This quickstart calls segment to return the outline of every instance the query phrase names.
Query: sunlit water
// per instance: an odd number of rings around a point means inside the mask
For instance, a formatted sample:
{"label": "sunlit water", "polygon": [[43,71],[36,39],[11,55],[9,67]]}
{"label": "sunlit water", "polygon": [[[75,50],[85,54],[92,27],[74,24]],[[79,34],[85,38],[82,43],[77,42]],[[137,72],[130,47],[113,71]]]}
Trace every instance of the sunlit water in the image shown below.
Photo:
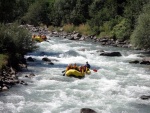
{"label": "sunlit water", "polygon": [[[117,48],[103,46],[89,42],[71,41],[64,39],[49,37],[50,38],[49,42],[44,42],[38,43],[39,49],[33,53],[29,53],[26,57],[30,56],[36,59],[35,62],[29,62],[28,70],[24,69],[24,74],[18,77],[28,83],[28,86],[19,85],[13,86],[9,91],[0,93],[0,113],[79,113],[81,108],[90,108],[94,110],[99,113],[150,113],[150,100],[142,100],[139,98],[141,95],[150,94],[150,70],[149,66],[144,66],[136,64],[129,64],[128,61],[136,59],[140,59],[138,52],[129,49]],[[97,72],[92,71],[91,75],[86,75],[84,79],[71,78],[62,76],[62,72],[68,64],[72,63],[76,63],[79,65],[84,65],[87,60],[93,69],[97,69]],[[120,57],[112,57],[100,56],[97,50],[112,51],[117,51],[121,52],[122,56]],[[52,61],[55,65],[48,65],[46,62],[42,61],[43,56],[48,58],[57,60],[59,61]],[[31,73],[32,71],[36,76],[31,78],[27,78],[24,76]],[[85,49],[85,51],[81,51],[81,49]]]}

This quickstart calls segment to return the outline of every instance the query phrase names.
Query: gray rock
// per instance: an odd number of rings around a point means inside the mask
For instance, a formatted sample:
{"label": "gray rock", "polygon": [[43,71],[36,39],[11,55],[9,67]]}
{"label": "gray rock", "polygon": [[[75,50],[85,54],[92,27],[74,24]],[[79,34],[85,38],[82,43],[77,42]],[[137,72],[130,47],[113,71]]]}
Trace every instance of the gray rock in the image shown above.
{"label": "gray rock", "polygon": [[80,111],[80,113],[97,113],[97,112],[89,108],[82,108]]}

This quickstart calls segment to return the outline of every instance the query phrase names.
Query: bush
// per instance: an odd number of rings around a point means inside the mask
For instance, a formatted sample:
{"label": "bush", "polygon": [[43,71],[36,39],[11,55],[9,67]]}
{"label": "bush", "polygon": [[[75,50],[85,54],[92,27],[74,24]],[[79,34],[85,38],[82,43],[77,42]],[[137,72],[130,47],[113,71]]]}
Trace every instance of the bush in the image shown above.
{"label": "bush", "polygon": [[[20,27],[18,27],[18,24],[4,25],[6,24],[0,24],[0,52],[3,54],[7,54],[9,55],[9,59],[10,63],[15,65],[16,63],[17,65],[17,60],[28,52],[29,52],[35,49],[35,47],[34,43],[31,38],[31,34],[24,28]],[[13,64],[12,62],[13,60]]]}
{"label": "bush", "polygon": [[112,24],[114,24],[112,22],[114,21],[106,21],[100,28],[100,37],[113,37],[113,35],[111,31],[113,26]]}
{"label": "bush", "polygon": [[117,39],[121,40],[125,40],[129,39],[130,33],[130,25],[128,24],[128,20],[124,18],[122,18],[119,22],[119,23],[114,26],[112,32],[115,36]]}
{"label": "bush", "polygon": [[30,51],[32,51],[34,47],[33,43],[31,39],[31,35],[25,28],[17,27],[20,25],[14,24],[8,25],[0,24],[0,49],[2,53],[6,53],[4,52],[11,53],[16,53],[25,54]]}
{"label": "bush", "polygon": [[73,32],[75,30],[75,26],[72,24],[67,24],[63,26],[63,30],[69,33]]}
{"label": "bush", "polygon": [[83,24],[79,25],[79,27],[76,27],[76,31],[84,35],[91,35],[92,33],[89,25],[87,24]]}
{"label": "bush", "polygon": [[42,23],[46,24],[47,26],[49,23],[50,22],[48,12],[49,14],[49,2],[48,4],[47,0],[39,0],[37,1],[30,5],[30,6],[27,13],[26,13],[24,17],[22,17],[22,23],[27,24],[25,23],[31,24],[37,26],[41,24]]}
{"label": "bush", "polygon": [[149,44],[150,40],[150,26],[147,24],[150,23],[150,15],[148,14],[141,14],[139,18],[138,19],[138,24],[136,28],[131,36],[131,43],[138,48],[150,49],[150,42]]}
{"label": "bush", "polygon": [[144,11],[138,18],[137,26],[136,27],[131,36],[131,43],[138,48],[149,49],[150,49],[150,42],[149,44],[150,40],[150,23],[149,25],[150,21],[150,7],[148,4],[146,7],[145,5]]}
{"label": "bush", "polygon": [[8,58],[8,56],[3,54],[0,54],[0,68],[1,70],[3,66],[7,64]]}

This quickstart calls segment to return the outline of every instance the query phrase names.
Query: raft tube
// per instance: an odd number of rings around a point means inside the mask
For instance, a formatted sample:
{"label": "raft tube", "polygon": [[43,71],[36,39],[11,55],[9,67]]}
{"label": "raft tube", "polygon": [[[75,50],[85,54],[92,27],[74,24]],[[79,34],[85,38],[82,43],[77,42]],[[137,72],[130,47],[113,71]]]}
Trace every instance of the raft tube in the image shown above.
{"label": "raft tube", "polygon": [[86,74],[90,75],[91,73],[91,71],[89,70],[85,72],[87,73]]}
{"label": "raft tube", "polygon": [[42,42],[44,40],[40,37],[38,36],[37,35],[34,39],[39,42]]}
{"label": "raft tube", "polygon": [[66,76],[71,77],[81,78],[85,77],[85,74],[78,71],[74,69],[72,69],[68,70],[66,73],[65,72]]}

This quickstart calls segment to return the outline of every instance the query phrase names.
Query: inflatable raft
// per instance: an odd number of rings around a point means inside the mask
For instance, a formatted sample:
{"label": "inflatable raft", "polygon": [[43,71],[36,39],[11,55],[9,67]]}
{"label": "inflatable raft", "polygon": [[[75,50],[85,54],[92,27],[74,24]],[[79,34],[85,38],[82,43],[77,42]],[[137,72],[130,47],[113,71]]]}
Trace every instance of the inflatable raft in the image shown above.
{"label": "inflatable raft", "polygon": [[89,74],[87,75],[91,74],[91,71],[89,70],[86,72],[82,72],[82,73],[74,69],[72,69],[68,70],[65,74],[66,76],[71,77],[80,78],[84,78],[86,73],[87,74]]}
{"label": "inflatable raft", "polygon": [[44,35],[34,35],[33,34],[32,39],[38,42],[46,41],[47,37]]}

